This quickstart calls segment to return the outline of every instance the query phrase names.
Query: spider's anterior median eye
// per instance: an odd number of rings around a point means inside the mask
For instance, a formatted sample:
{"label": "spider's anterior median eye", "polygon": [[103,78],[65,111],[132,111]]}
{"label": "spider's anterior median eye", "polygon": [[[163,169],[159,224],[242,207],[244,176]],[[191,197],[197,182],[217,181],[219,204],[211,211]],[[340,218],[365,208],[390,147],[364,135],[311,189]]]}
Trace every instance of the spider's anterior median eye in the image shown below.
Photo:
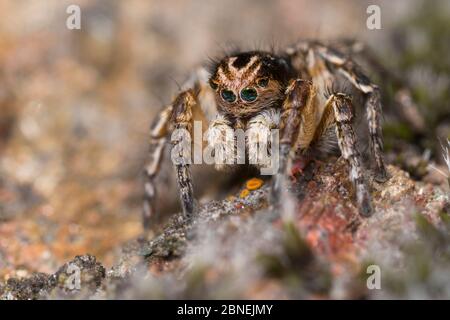
{"label": "spider's anterior median eye", "polygon": [[257,91],[253,88],[246,88],[242,90],[241,89],[240,95],[243,100],[248,102],[252,102],[252,101],[256,100],[257,96]]}
{"label": "spider's anterior median eye", "polygon": [[235,101],[236,99],[236,95],[232,92],[234,91],[228,90],[222,90],[221,93],[222,98],[226,101],[231,103]]}
{"label": "spider's anterior median eye", "polygon": [[266,87],[268,85],[269,79],[267,78],[262,78],[257,81],[257,85],[260,87]]}

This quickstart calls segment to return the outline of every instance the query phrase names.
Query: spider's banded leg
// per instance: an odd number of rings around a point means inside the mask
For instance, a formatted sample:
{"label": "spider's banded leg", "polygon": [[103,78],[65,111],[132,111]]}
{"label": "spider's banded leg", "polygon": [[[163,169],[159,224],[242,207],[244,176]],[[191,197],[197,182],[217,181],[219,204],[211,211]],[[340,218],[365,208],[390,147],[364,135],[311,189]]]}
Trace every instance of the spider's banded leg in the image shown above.
{"label": "spider's banded leg", "polygon": [[301,113],[310,100],[313,88],[312,83],[309,81],[297,79],[292,81],[286,90],[286,97],[283,106],[281,118],[281,132],[279,159],[279,167],[278,172],[274,178],[271,193],[271,202],[276,205],[278,203],[281,189],[285,187],[285,178],[287,174],[289,156],[290,152],[294,145],[298,135],[301,118]]}
{"label": "spider's banded leg", "polygon": [[[173,104],[173,112],[172,116],[175,127],[175,130],[179,130],[190,135],[192,133],[193,117],[193,112],[196,105],[196,96],[193,90],[188,90],[179,94],[176,98]],[[195,200],[193,191],[192,180],[189,161],[182,161],[179,163],[175,164],[177,178],[182,208],[184,215],[188,217],[192,215],[194,211],[194,204]],[[173,148],[179,147],[180,140],[176,140],[171,142],[173,143]],[[184,154],[182,148],[179,155],[183,158]],[[190,144],[191,139],[189,139]]]}
{"label": "spider's banded leg", "polygon": [[143,223],[144,229],[148,229],[150,226],[150,221],[154,213],[154,201],[156,197],[156,190],[154,180],[157,173],[158,173],[166,144],[166,137],[167,135],[169,122],[172,115],[172,106],[168,106],[159,114],[156,121],[152,126],[150,133],[150,148],[149,150],[150,158],[145,167],[144,172],[145,176],[144,191],[143,216]]}
{"label": "spider's banded leg", "polygon": [[394,110],[402,119],[408,123],[414,131],[420,134],[425,132],[426,128],[424,117],[421,115],[419,107],[412,97],[411,89],[407,81],[406,81],[390,70],[383,65],[372,51],[368,47],[360,43],[358,43],[353,46],[355,51],[359,48],[359,52],[354,52],[363,60],[376,72],[379,74],[379,78],[388,81],[395,89],[394,100],[397,108]]}
{"label": "spider's banded leg", "polygon": [[377,86],[370,86],[370,91],[365,92],[367,95],[365,104],[369,128],[369,133],[372,151],[374,156],[376,165],[375,178],[378,182],[384,182],[388,180],[388,175],[385,164],[384,160],[383,149],[383,142],[382,127],[380,119],[382,115],[381,99],[379,89]]}
{"label": "spider's banded leg", "polygon": [[348,163],[350,167],[350,178],[354,185],[356,190],[356,198],[360,214],[366,217],[370,216],[373,212],[371,201],[371,197],[364,177],[363,172],[361,157],[356,145],[356,137],[352,126],[352,122],[354,115],[351,103],[351,99],[346,95],[338,93],[331,96],[327,105],[328,108],[332,107],[334,112],[334,118],[336,125],[336,134],[338,139],[338,143],[343,157]]}
{"label": "spider's banded leg", "polygon": [[376,165],[375,180],[382,182],[387,180],[388,176],[384,161],[383,150],[383,139],[380,118],[382,114],[382,109],[379,88],[369,80],[369,79],[362,71],[357,64],[338,52],[324,46],[320,46],[318,49],[322,57],[332,64],[336,66],[341,73],[359,90],[365,95],[365,105],[367,116],[371,146]]}

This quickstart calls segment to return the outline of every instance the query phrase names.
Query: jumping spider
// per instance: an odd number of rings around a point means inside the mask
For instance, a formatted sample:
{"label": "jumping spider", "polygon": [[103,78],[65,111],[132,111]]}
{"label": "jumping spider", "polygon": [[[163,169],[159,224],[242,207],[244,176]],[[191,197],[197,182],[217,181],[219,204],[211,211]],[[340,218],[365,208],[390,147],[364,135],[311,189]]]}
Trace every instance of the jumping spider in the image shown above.
{"label": "jumping spider", "polygon": [[[278,55],[262,51],[239,52],[227,55],[214,63],[208,71],[204,68],[196,71],[185,84],[182,92],[177,95],[172,104],[166,107],[159,115],[151,129],[151,160],[145,168],[147,179],[145,185],[144,226],[148,227],[155,197],[154,179],[158,171],[168,136],[173,129],[185,129],[191,132],[194,119],[206,120],[214,134],[208,134],[208,144],[213,145],[223,138],[223,133],[230,129],[241,128],[258,131],[263,127],[280,129],[279,160],[279,170],[272,181],[271,198],[272,204],[276,205],[288,171],[288,161],[299,154],[318,154],[333,148],[323,148],[324,145],[337,145],[349,168],[349,177],[355,188],[357,205],[361,215],[368,218],[373,212],[368,184],[364,175],[361,155],[357,147],[358,137],[354,130],[355,111],[349,94],[334,89],[346,84],[361,96],[362,104],[366,114],[371,152],[375,161],[375,180],[382,182],[388,178],[383,157],[383,142],[380,122],[381,112],[380,94],[378,86],[373,84],[351,57],[352,50],[357,47],[352,43],[341,43],[333,45],[303,40]],[[183,212],[188,216],[194,212],[194,195],[189,164],[175,165]]]}

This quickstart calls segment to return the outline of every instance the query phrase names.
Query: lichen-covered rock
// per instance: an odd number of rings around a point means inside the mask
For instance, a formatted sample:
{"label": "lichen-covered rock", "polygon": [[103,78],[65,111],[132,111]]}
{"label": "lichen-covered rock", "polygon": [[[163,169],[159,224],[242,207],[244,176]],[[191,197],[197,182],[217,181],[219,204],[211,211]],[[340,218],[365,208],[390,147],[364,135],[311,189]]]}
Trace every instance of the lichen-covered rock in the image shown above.
{"label": "lichen-covered rock", "polygon": [[47,299],[52,298],[56,299],[69,298],[87,298],[93,295],[100,286],[105,277],[105,268],[91,255],[76,256],[72,261],[71,261],[62,266],[56,273],[49,275],[42,273],[35,273],[28,277],[20,279],[16,278],[11,278],[7,280],[6,284],[0,287],[0,298],[9,300],[38,299]]}
{"label": "lichen-covered rock", "polygon": [[9,300],[23,300],[40,299],[46,296],[48,292],[52,287],[49,280],[49,276],[45,274],[41,273],[36,273],[27,278],[23,279],[19,279],[13,278],[7,280],[6,285],[0,286],[0,299]]}
{"label": "lichen-covered rock", "polygon": [[[160,234],[148,240],[141,238],[130,242],[123,247],[120,261],[108,271],[91,255],[79,256],[65,264],[51,276],[36,274],[26,279],[9,279],[0,290],[3,299],[74,298],[313,298],[337,298],[388,297],[399,296],[397,286],[384,285],[385,292],[374,295],[366,286],[366,268],[369,263],[374,263],[381,267],[387,278],[395,278],[403,284],[406,278],[394,276],[398,266],[407,266],[410,260],[434,261],[436,248],[446,248],[450,240],[442,229],[448,219],[448,195],[439,187],[411,180],[407,173],[393,166],[389,166],[390,180],[383,184],[371,183],[375,214],[369,218],[360,217],[353,198],[353,188],[348,179],[348,170],[343,159],[331,159],[327,162],[313,161],[292,175],[290,192],[284,194],[283,207],[274,211],[267,202],[269,183],[249,191],[244,197],[240,191],[224,200],[208,201],[201,205],[197,213],[189,219],[177,213],[167,223]],[[442,252],[434,270],[433,264],[425,264],[432,284],[450,270],[450,263]],[[417,296],[424,297],[443,297],[446,291],[441,287],[442,295],[431,295],[423,288]],[[415,296],[409,288],[404,295]],[[418,281],[418,275],[411,278]]]}
{"label": "lichen-covered rock", "polygon": [[[409,179],[408,173],[389,165],[390,180],[384,184],[372,183],[375,212],[371,218],[360,218],[352,196],[353,192],[344,161],[340,160],[325,162],[314,161],[292,177],[292,196],[285,199],[287,204],[282,211],[273,211],[268,208],[267,197],[268,185],[251,192],[245,197],[235,196],[222,201],[211,201],[201,207],[198,214],[189,220],[179,215],[175,215],[161,234],[153,240],[135,242],[127,252],[127,258],[113,268],[116,275],[121,274],[116,270],[141,270],[144,261],[151,276],[148,281],[140,282],[137,294],[130,285],[124,294],[128,297],[150,298],[211,297],[307,298],[328,297],[343,298],[366,297],[370,295],[365,283],[367,276],[364,272],[368,262],[374,260],[380,265],[392,255],[404,260],[406,252],[401,252],[404,244],[419,239],[425,242],[417,228],[415,213],[438,225],[442,222],[440,213],[448,206],[448,197],[443,189]],[[116,292],[107,292],[112,297],[116,297]]]}
{"label": "lichen-covered rock", "polygon": [[105,277],[106,271],[104,267],[98,262],[94,256],[90,255],[76,256],[73,260],[65,264],[54,274],[50,278],[51,285],[64,293],[70,295],[70,294],[80,296],[80,292],[86,296],[92,295],[100,286]]}

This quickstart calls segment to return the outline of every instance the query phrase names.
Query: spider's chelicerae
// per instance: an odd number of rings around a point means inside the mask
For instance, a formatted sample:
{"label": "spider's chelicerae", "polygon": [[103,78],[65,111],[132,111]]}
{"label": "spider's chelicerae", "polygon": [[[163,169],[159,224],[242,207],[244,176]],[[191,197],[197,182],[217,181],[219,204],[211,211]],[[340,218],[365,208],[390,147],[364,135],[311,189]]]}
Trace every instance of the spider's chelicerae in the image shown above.
{"label": "spider's chelicerae", "polygon": [[[197,70],[185,84],[182,92],[177,95],[173,102],[160,113],[151,129],[151,159],[145,169],[147,179],[145,185],[144,225],[148,226],[156,193],[154,180],[159,168],[164,148],[173,129],[184,129],[192,131],[193,121],[199,119],[209,124],[208,144],[214,145],[223,141],[227,130],[240,128],[252,133],[261,132],[262,128],[279,129],[280,134],[279,153],[279,170],[272,180],[271,201],[275,206],[279,200],[280,190],[285,187],[284,178],[288,174],[289,161],[302,154],[317,155],[334,149],[328,146],[337,145],[349,168],[349,178],[354,184],[357,205],[362,216],[370,216],[373,212],[368,183],[364,173],[361,154],[358,148],[360,136],[356,134],[354,126],[355,115],[365,113],[367,121],[365,126],[374,162],[375,180],[382,182],[388,179],[382,152],[383,142],[380,121],[381,113],[380,94],[378,86],[372,83],[352,58],[354,44],[342,43],[332,45],[311,41],[301,41],[279,54],[260,51],[240,52],[229,54],[212,64],[211,68]],[[175,165],[183,213],[190,216],[195,209],[194,193],[189,164],[183,163]],[[334,88],[345,88],[345,84],[361,97],[357,102],[346,92],[341,92]],[[366,112],[355,112],[358,108]]]}

